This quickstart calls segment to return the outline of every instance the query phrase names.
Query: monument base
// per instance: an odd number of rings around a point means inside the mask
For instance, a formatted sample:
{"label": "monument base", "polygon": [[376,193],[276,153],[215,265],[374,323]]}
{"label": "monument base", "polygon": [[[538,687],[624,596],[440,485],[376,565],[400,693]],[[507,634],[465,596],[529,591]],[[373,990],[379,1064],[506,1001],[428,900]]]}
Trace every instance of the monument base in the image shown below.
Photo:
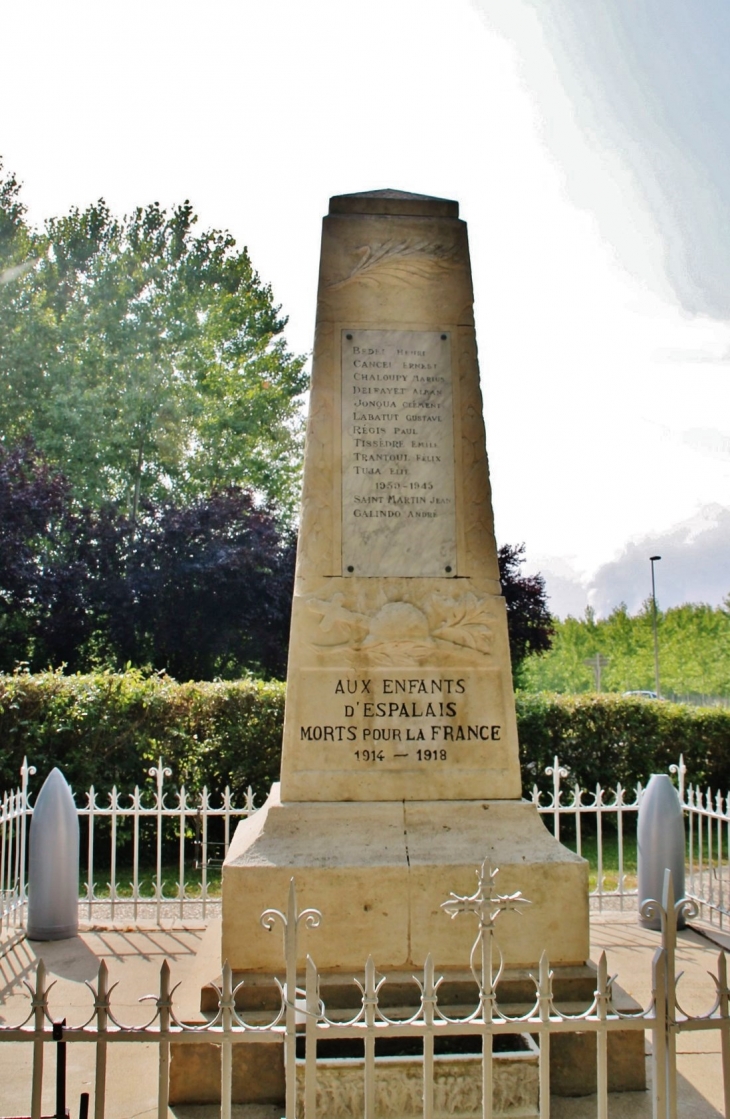
{"label": "monument base", "polygon": [[[232,1099],[234,1103],[283,1105],[285,1094],[284,1045],[280,1036],[270,1044],[243,1042],[233,1047]],[[220,1047],[203,1041],[193,1044],[171,1043],[170,1103],[220,1103]],[[553,1035],[550,1048],[550,1090],[555,1096],[577,1096],[594,1094],[596,1081],[596,1047],[594,1034],[579,1031]],[[644,1033],[634,1030],[615,1030],[608,1035],[608,1087],[613,1092],[645,1090]],[[219,996],[211,981],[220,988],[220,977],[213,972],[211,955],[202,955],[200,968],[189,977],[178,998],[180,1013],[189,1026],[202,1026],[217,1014]],[[272,976],[235,973],[236,1007],[251,1025],[263,1025],[273,1019],[280,1004],[281,990]],[[591,964],[553,969],[553,997],[563,1013],[578,1015],[592,1003],[597,982],[596,967]],[[497,993],[499,1011],[509,1016],[524,1014],[534,1004],[535,986],[529,970],[508,969],[502,974]],[[320,973],[320,996],[332,1018],[351,1018],[357,1010],[361,996],[351,977]],[[446,1014],[462,1017],[477,1004],[474,980],[467,970],[448,969],[439,990],[439,1004]],[[387,981],[380,991],[380,1004],[390,1016],[407,1017],[417,1009],[418,993],[411,972],[387,972]],[[613,1004],[622,1014],[636,1014],[642,1008],[614,982],[612,989]],[[496,1055],[495,1077],[507,1074],[515,1054],[505,1053]],[[379,1078],[387,1070],[388,1059],[376,1058]],[[473,1074],[478,1077],[478,1062],[474,1063]]]}
{"label": "monument base", "polygon": [[285,910],[291,877],[295,879],[299,909],[314,907],[323,914],[318,930],[300,929],[298,965],[303,966],[308,953],[322,972],[360,974],[370,954],[380,971],[422,968],[429,951],[437,968],[465,968],[477,931],[475,918],[466,913],[451,921],[440,907],[452,892],[469,896],[477,887],[477,868],[486,857],[499,872],[496,884],[499,894],[519,892],[532,903],[521,913],[502,913],[495,934],[508,968],[536,967],[544,950],[552,966],[583,965],[589,956],[588,863],[553,839],[541,821],[533,803],[519,801],[281,802],[277,783],[263,808],[238,826],[223,868],[222,897],[223,911],[222,956],[238,972],[274,974],[281,970],[283,955],[279,935],[264,932],[258,920],[267,907]]}
{"label": "monument base", "polygon": [[[452,892],[469,896],[477,887],[477,869],[486,857],[499,872],[496,883],[499,894],[521,893],[532,903],[520,913],[501,913],[495,935],[504,956],[505,969],[498,988],[498,1005],[508,1014],[525,1013],[536,997],[533,975],[545,950],[551,963],[555,1000],[566,1013],[579,1013],[591,1004],[596,986],[596,969],[589,961],[588,864],[556,841],[543,824],[533,803],[522,801],[281,802],[277,783],[263,808],[238,826],[223,868],[222,959],[233,967],[237,1006],[250,1022],[267,1022],[279,1004],[280,990],[272,976],[283,977],[284,957],[280,931],[268,932],[260,925],[261,912],[272,907],[286,912],[290,881],[295,878],[298,910],[314,907],[323,914],[318,929],[298,928],[298,969],[310,954],[319,971],[321,996],[330,1013],[351,1015],[360,1003],[353,977],[362,977],[369,954],[387,981],[381,991],[382,1006],[415,1009],[419,998],[413,979],[431,952],[437,974],[443,974],[438,1000],[447,1012],[460,1013],[475,1004],[475,984],[469,969],[470,953],[478,930],[474,914],[462,913],[452,920],[440,907]],[[283,1045],[242,1044],[234,1048],[234,1100],[249,1103],[284,1102]],[[171,1099],[180,1102],[220,1100],[220,1054],[215,1046],[172,1046]],[[579,1095],[595,1091],[595,1044],[592,1037],[578,1033],[555,1036],[551,1046],[551,1090],[558,1095]],[[609,1037],[609,1086],[612,1091],[641,1090],[645,1087],[643,1034],[618,1030]],[[217,993],[201,984],[200,1023],[217,1011]],[[639,1008],[615,986],[614,999],[626,1013]]]}

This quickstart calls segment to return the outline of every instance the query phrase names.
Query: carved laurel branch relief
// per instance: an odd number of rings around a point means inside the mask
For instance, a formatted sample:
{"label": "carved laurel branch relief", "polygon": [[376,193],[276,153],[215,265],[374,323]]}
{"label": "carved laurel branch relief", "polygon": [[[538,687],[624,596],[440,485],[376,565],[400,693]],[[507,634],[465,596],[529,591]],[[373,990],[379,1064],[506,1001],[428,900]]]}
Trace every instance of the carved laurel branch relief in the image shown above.
{"label": "carved laurel branch relief", "polygon": [[351,610],[346,606],[344,593],[338,591],[328,600],[311,596],[307,601],[309,608],[321,618],[317,628],[323,640],[313,642],[314,647],[323,652],[348,650],[354,653],[366,653],[372,663],[381,665],[418,664],[426,660],[438,647],[459,646],[490,656],[493,639],[492,616],[487,599],[480,599],[470,592],[456,599],[437,593],[431,594],[422,604],[422,609],[403,599],[385,601],[373,612],[367,613]]}
{"label": "carved laurel branch relief", "polygon": [[357,281],[378,287],[383,280],[408,283],[414,278],[430,280],[441,278],[461,264],[461,247],[457,244],[446,244],[424,240],[410,241],[389,240],[372,246],[362,246],[355,250],[357,259],[350,272],[344,278],[328,283],[328,289],[337,290]]}

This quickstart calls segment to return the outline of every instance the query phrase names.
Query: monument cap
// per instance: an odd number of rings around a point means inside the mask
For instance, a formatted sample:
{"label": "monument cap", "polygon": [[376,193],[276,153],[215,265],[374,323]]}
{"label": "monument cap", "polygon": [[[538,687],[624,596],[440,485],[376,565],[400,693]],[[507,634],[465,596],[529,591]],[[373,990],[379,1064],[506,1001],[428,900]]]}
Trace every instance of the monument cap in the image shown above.
{"label": "monument cap", "polygon": [[455,201],[387,188],[379,190],[334,196],[330,200],[329,214],[360,214],[459,218],[459,203]]}

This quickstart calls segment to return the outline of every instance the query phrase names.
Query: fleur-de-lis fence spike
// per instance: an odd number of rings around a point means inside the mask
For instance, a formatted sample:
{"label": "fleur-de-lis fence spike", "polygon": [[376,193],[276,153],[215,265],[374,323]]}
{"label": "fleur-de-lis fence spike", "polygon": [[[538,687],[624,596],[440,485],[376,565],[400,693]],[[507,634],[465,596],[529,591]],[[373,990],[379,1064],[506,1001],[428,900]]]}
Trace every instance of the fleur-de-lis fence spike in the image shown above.
{"label": "fleur-de-lis fence spike", "polygon": [[172,777],[172,769],[164,765],[163,759],[160,755],[158,758],[158,765],[148,768],[148,775],[156,779],[156,807],[160,809],[164,808],[164,794],[163,789],[165,777]]}
{"label": "fleur-de-lis fence spike", "polygon": [[569,775],[569,769],[560,765],[557,753],[553,760],[553,765],[545,768],[545,775],[553,777],[552,804],[551,806],[554,810],[553,817],[554,837],[559,840],[560,828],[561,791],[560,786],[561,779],[567,779]]}

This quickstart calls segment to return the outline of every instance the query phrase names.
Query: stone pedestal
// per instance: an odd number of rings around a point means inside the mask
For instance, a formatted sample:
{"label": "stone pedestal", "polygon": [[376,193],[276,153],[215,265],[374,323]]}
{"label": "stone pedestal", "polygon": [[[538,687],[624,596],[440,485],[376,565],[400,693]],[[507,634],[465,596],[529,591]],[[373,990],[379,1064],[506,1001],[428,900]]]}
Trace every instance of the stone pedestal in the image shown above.
{"label": "stone pedestal", "polygon": [[290,878],[295,877],[299,907],[316,907],[324,914],[321,926],[312,932],[302,929],[299,942],[301,967],[310,953],[321,972],[359,974],[371,953],[381,973],[422,967],[430,951],[438,969],[465,968],[476,932],[473,919],[450,920],[439,907],[452,891],[468,895],[477,887],[475,868],[486,856],[499,871],[499,893],[521,891],[533,904],[523,913],[505,913],[499,918],[498,939],[508,967],[536,967],[545,949],[553,966],[583,964],[587,958],[587,863],[553,840],[530,802],[498,800],[330,803],[326,802],[281,803],[277,784],[263,808],[238,826],[224,869],[222,955],[237,972],[275,973],[282,965],[281,939],[262,930],[258,917],[268,906],[285,910]]}

